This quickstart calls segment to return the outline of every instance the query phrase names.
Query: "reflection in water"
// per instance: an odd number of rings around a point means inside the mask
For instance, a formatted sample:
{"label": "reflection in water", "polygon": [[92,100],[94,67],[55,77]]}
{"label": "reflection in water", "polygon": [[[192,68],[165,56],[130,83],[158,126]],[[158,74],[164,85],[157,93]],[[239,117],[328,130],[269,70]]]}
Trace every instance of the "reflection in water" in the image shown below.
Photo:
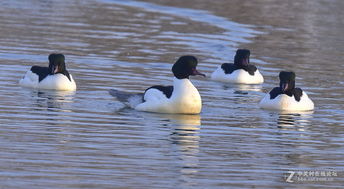
{"label": "reflection in water", "polygon": [[308,111],[304,112],[299,112],[295,113],[291,112],[281,112],[278,114],[279,116],[277,120],[278,127],[284,129],[292,128],[296,129],[300,131],[304,131],[304,127],[310,126],[311,124],[311,119],[313,118],[312,113],[313,115],[313,111]]}
{"label": "reflection in water", "polygon": [[201,124],[201,116],[198,114],[194,115],[182,114],[156,114],[160,116],[158,117],[169,119],[174,124],[179,125],[185,129],[189,127],[192,129],[200,129],[198,128]]}
{"label": "reflection in water", "polygon": [[247,91],[260,92],[262,91],[262,85],[254,85],[250,84],[252,85],[246,84],[224,84],[222,88],[225,90],[232,89],[236,90],[235,91],[235,93],[242,94],[248,94]]}
{"label": "reflection in water", "polygon": [[[341,38],[343,31],[343,19],[333,19],[343,17],[343,1],[335,0],[325,4],[323,0],[289,1],[241,1],[209,0],[189,1],[179,0],[169,1],[153,0],[137,1],[99,0],[69,1],[1,1],[0,12],[0,45],[0,150],[1,188],[38,188],[63,188],[135,188],[148,185],[154,188],[251,188],[285,188],[286,184],[278,170],[282,167],[300,168],[335,167],[343,170],[343,126],[343,99],[342,74],[339,70],[343,45]],[[279,70],[290,69],[299,72],[298,85],[310,91],[318,109],[313,115],[272,112],[259,109],[258,104],[263,94],[259,85],[228,85],[228,90],[222,90],[223,84],[196,78],[192,81],[200,92],[204,104],[201,122],[199,115],[156,115],[126,109],[113,112],[117,102],[106,92],[114,87],[132,92],[141,92],[151,83],[169,84],[171,63],[178,55],[187,53],[199,56],[201,71],[210,72],[222,62],[232,60],[234,51],[240,47],[253,49],[258,66],[266,76],[263,91],[271,89],[276,83],[276,74]],[[70,60],[68,67],[74,74],[80,87],[75,96],[52,91],[32,92],[19,88],[17,82],[31,64],[46,65],[46,55],[54,52],[63,52],[69,54]],[[232,19],[258,25],[247,27],[231,22]],[[249,30],[260,29],[268,35],[257,35]],[[321,188],[323,183],[313,182],[314,188]],[[342,186],[343,182],[335,181],[330,185]],[[154,2],[168,5],[155,7]],[[309,6],[314,2],[318,2],[320,6]],[[245,40],[253,43],[242,44]]]}
{"label": "reflection in water", "polygon": [[198,172],[199,160],[198,156],[199,150],[199,144],[200,138],[199,133],[201,121],[200,120],[200,115],[164,115],[162,116],[171,120],[174,126],[171,135],[170,139],[173,147],[173,151],[175,152],[180,164],[177,165],[177,169],[179,172],[180,178],[179,176],[179,181],[182,181],[181,185],[185,185],[188,186],[196,184],[192,180],[192,176]]}
{"label": "reflection in water", "polygon": [[32,91],[31,93],[31,97],[35,99],[36,103],[36,106],[41,107],[46,107],[48,111],[53,111],[70,112],[71,106],[70,106],[73,102],[74,94],[75,96],[75,91],[51,91],[45,90],[47,91]]}

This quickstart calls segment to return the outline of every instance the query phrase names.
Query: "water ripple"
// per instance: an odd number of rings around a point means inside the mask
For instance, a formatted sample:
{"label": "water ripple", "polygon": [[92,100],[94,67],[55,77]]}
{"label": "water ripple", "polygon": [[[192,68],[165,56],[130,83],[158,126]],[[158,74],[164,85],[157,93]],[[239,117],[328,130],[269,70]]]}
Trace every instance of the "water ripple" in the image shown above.
{"label": "water ripple", "polygon": [[[246,188],[250,187],[271,188],[281,188],[290,187],[284,177],[288,170],[317,168],[322,169],[336,168],[338,172],[344,165],[342,160],[343,142],[343,103],[341,82],[329,73],[338,69],[330,65],[322,70],[306,64],[293,65],[300,70],[311,70],[309,74],[300,74],[297,79],[299,85],[305,88],[315,102],[317,108],[312,112],[296,113],[259,110],[258,103],[265,93],[278,84],[277,72],[286,66],[277,63],[286,60],[274,56],[274,49],[269,57],[254,53],[252,59],[266,77],[266,83],[262,85],[236,85],[214,82],[206,78],[191,77],[192,82],[199,89],[204,103],[201,115],[170,115],[139,112],[129,109],[108,94],[108,89],[116,88],[130,92],[141,92],[153,84],[169,85],[172,81],[171,65],[181,54],[193,54],[200,59],[199,69],[208,75],[221,63],[231,61],[235,50],[245,44],[254,43],[255,38],[266,36],[267,32],[257,31],[258,26],[236,23],[225,17],[218,16],[210,11],[187,8],[179,8],[138,1],[101,0],[96,1],[0,1],[0,38],[0,150],[1,188],[104,188],[149,186],[153,188]],[[53,52],[61,52],[65,54],[68,69],[77,82],[78,89],[75,93],[25,89],[18,86],[18,81],[32,65],[47,65],[47,55]],[[324,74],[314,86],[311,71]],[[323,183],[305,184],[300,183],[300,187],[327,187]],[[298,32],[298,30],[280,27],[279,32]],[[340,185],[341,178],[335,178],[333,185]],[[272,31],[275,27],[263,26]]]}

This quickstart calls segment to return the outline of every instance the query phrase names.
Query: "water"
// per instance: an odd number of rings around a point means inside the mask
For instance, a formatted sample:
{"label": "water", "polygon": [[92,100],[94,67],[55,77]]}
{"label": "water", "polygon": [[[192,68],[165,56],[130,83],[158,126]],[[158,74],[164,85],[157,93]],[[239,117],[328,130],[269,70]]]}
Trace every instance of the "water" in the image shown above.
{"label": "water", "polygon": [[[0,152],[0,188],[114,188],[118,187],[147,188],[318,188],[343,186],[344,118],[343,81],[342,62],[343,39],[343,1],[335,0],[329,3],[319,0],[285,2],[265,1],[212,1],[208,0],[192,1],[122,1],[118,0],[52,1],[48,0],[12,1],[0,1]],[[252,53],[251,62],[258,66],[267,81],[263,85],[250,86],[225,84],[211,81],[206,78],[193,77],[192,81],[199,90],[203,101],[203,109],[200,115],[164,115],[134,111],[127,108],[108,94],[108,89],[115,88],[130,92],[141,92],[153,84],[169,85],[172,81],[171,66],[180,55],[191,54],[199,58],[199,70],[209,75],[221,63],[231,61],[237,48],[250,48]],[[262,110],[256,105],[264,94],[277,84],[278,71],[286,69],[293,70],[297,73],[297,85],[307,91],[317,108],[313,111],[302,113],[284,113]],[[46,66],[48,54],[58,51],[65,54],[68,68],[76,80],[78,87],[76,92],[39,91],[21,88],[17,82],[33,64]],[[332,170],[338,174],[332,181],[287,183],[288,171],[306,171]]]}

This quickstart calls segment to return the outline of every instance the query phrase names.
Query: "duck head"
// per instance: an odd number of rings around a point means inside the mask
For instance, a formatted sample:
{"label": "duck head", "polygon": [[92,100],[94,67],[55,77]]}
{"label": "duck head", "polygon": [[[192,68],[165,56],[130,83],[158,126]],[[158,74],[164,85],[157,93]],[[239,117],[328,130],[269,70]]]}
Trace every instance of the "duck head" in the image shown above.
{"label": "duck head", "polygon": [[205,77],[206,75],[201,73],[196,69],[198,62],[196,57],[192,56],[183,56],[179,58],[173,66],[172,69],[172,71],[175,77],[179,79],[183,79],[187,78],[188,79],[191,74],[191,76],[200,75]]}
{"label": "duck head", "polygon": [[294,72],[291,72],[281,71],[279,75],[280,83],[280,88],[282,92],[282,93],[286,93],[294,89],[295,87],[295,78],[296,76]]}
{"label": "duck head", "polygon": [[50,54],[48,58],[49,60],[49,67],[50,75],[53,75],[59,73],[64,73],[66,70],[65,62],[65,58],[63,54]]}
{"label": "duck head", "polygon": [[234,58],[234,65],[241,67],[243,67],[248,66],[249,62],[250,51],[247,49],[238,49],[236,52],[236,54]]}

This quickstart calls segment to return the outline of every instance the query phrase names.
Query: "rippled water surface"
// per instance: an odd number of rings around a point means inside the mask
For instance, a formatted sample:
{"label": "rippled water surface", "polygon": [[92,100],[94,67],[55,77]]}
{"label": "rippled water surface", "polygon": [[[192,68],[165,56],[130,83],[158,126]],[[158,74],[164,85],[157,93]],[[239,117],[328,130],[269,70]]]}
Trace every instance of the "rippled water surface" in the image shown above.
{"label": "rippled water surface", "polygon": [[[184,1],[180,0],[168,1],[159,0],[137,1],[107,0],[71,0],[67,1],[41,0],[15,1],[6,0],[0,2],[0,168],[0,188],[114,188],[118,187],[139,188],[315,188],[342,187],[344,183],[344,144],[344,99],[343,62],[344,2],[339,0],[328,2],[320,0],[290,1],[270,0],[266,1],[210,0]],[[207,78],[192,77],[192,81],[199,90],[203,101],[203,109],[201,115],[173,115],[139,112],[129,109],[108,94],[108,89],[115,88],[130,92],[141,92],[153,84],[169,85],[172,81],[171,66],[179,56],[189,53],[199,58],[199,70],[209,75],[220,63],[232,61],[236,48],[251,48],[251,62],[257,66],[265,77],[264,85],[231,85],[211,81]],[[301,113],[273,112],[259,109],[257,104],[267,91],[278,84],[278,72],[286,69],[295,71],[297,75],[297,85],[305,90],[317,106],[314,111]],[[77,92],[40,91],[18,87],[18,81],[32,65],[47,65],[47,56],[54,52],[65,53],[68,70],[73,74],[78,86]],[[332,171],[337,174],[328,181],[286,182],[287,171]]]}

